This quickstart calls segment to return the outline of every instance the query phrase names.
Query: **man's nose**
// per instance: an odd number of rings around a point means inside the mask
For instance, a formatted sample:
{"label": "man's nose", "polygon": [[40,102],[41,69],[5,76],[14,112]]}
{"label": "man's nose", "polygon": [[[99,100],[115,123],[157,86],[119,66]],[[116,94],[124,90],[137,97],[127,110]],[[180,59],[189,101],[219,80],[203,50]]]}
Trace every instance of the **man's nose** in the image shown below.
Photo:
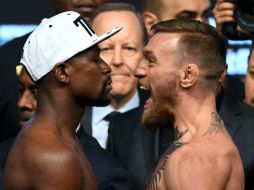
{"label": "man's nose", "polygon": [[33,109],[34,105],[35,98],[33,96],[30,92],[29,93],[27,89],[20,97],[18,101],[18,105],[19,109],[27,108],[29,109]]}
{"label": "man's nose", "polygon": [[137,66],[134,72],[135,77],[140,78],[144,78],[146,76],[147,68],[145,66],[145,60],[142,59],[138,65]]}
{"label": "man's nose", "polygon": [[122,65],[124,62],[123,54],[120,49],[115,49],[112,56],[111,61],[111,65],[118,66]]}

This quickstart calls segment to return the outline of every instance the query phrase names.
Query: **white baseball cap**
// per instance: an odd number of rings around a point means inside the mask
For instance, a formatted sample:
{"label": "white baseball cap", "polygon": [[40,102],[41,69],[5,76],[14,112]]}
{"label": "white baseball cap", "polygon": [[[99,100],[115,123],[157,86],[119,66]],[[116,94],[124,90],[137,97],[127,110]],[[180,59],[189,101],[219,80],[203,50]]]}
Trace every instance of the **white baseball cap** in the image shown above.
{"label": "white baseball cap", "polygon": [[100,36],[97,36],[80,14],[73,11],[67,11],[54,16],[48,19],[47,18],[43,19],[39,26],[36,28],[28,38],[23,48],[23,52],[22,57],[20,62],[25,66],[30,75],[35,82],[44,76],[53,69],[54,65],[61,62],[64,62],[78,53],[85,50],[94,45],[99,43],[104,40],[105,40],[121,30],[123,28],[120,26],[115,28],[108,32],[107,32]]}

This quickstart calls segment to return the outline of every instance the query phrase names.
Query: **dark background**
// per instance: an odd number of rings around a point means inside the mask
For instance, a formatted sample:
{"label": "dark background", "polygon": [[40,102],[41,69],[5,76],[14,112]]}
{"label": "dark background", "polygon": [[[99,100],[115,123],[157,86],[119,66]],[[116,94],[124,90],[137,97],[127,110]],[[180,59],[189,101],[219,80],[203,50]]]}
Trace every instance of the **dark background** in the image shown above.
{"label": "dark background", "polygon": [[[0,24],[36,24],[40,23],[41,19],[44,18],[53,16],[53,9],[50,3],[50,0],[1,0],[0,13]],[[117,1],[128,2],[135,5],[136,6],[138,10],[140,10],[141,4],[141,0],[119,0]],[[215,0],[211,0],[212,4],[213,4]]]}
{"label": "dark background", "polygon": [[[50,0],[1,0],[0,13],[0,24],[36,24],[40,23],[41,19],[44,18],[53,16],[53,9],[50,3]],[[133,4],[138,8],[136,9],[140,10],[140,0],[119,0],[123,2],[128,2]]]}

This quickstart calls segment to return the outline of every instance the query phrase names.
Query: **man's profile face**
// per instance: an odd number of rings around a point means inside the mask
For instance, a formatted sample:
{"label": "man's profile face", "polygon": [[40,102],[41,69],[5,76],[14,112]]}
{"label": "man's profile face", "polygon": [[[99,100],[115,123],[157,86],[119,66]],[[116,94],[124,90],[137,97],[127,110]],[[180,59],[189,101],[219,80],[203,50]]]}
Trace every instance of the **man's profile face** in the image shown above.
{"label": "man's profile face", "polygon": [[71,91],[75,98],[78,103],[85,106],[107,106],[110,102],[110,91],[112,88],[111,84],[112,82],[110,74],[111,70],[109,66],[100,58],[99,53],[100,51],[98,46],[95,46],[85,51],[81,52],[75,56],[68,60],[67,64],[71,64],[71,68],[69,77],[70,77],[71,84],[70,85]]}
{"label": "man's profile face", "polygon": [[[143,53],[145,58],[145,63],[141,63],[146,65],[146,72],[141,79],[141,85],[150,90],[151,94],[151,98],[146,102],[145,109],[142,120],[144,126],[150,128],[161,126],[170,125],[172,113],[173,108],[176,106],[177,102],[176,98],[177,96],[178,80],[178,72],[179,66],[177,66],[177,52],[176,48],[179,36],[177,34],[163,33],[159,33],[154,35],[144,49]],[[137,73],[138,67],[136,71]]]}
{"label": "man's profile face", "polygon": [[95,32],[100,35],[116,26],[123,25],[123,29],[118,33],[112,37],[106,40],[99,44],[101,51],[101,56],[104,61],[111,67],[112,71],[112,84],[113,88],[111,92],[112,98],[123,98],[127,99],[131,98],[136,91],[137,87],[137,79],[134,75],[134,71],[137,65],[142,58],[143,38],[143,34],[141,26],[139,21],[135,14],[130,11],[106,11],[108,12],[103,12],[97,15],[93,21],[92,26]]}
{"label": "man's profile face", "polygon": [[32,115],[34,114],[36,109],[37,103],[36,97],[37,89],[33,81],[31,80],[24,67],[23,66],[21,73],[20,73],[18,81],[19,97],[17,105],[19,110],[19,124],[20,128],[23,127],[24,123],[29,120]]}
{"label": "man's profile face", "polygon": [[192,19],[199,20],[203,22],[208,23],[208,14],[210,10],[210,1],[208,0],[161,0],[163,1],[163,5],[161,13],[159,16],[160,20],[165,20],[177,18],[187,18]]}
{"label": "man's profile face", "polygon": [[83,16],[87,20],[89,19],[92,12],[98,5],[108,2],[108,0],[52,0],[54,6],[57,10],[58,12],[69,11],[73,11],[77,12]]}
{"label": "man's profile face", "polygon": [[245,79],[245,98],[244,102],[249,105],[253,107],[254,107],[254,50],[252,50],[250,56],[249,64],[248,67]]}

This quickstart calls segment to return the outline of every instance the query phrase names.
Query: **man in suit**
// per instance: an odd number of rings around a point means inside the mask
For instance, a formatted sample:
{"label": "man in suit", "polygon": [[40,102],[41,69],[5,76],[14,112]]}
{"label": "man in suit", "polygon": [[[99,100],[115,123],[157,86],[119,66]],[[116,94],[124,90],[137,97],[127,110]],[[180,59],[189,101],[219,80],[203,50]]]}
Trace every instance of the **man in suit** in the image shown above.
{"label": "man in suit", "polygon": [[[137,65],[142,60],[142,49],[145,43],[145,33],[142,21],[134,8],[130,5],[123,3],[108,3],[98,7],[92,15],[90,20],[93,29],[100,34],[116,25],[123,24],[123,30],[113,38],[107,40],[100,45],[101,52],[101,56],[112,69],[112,84],[113,88],[111,92],[111,105],[101,108],[97,107],[93,107],[86,112],[82,120],[82,124],[88,133],[93,135],[97,139],[101,146],[110,152],[122,165],[126,170],[130,172],[132,179],[132,189],[139,190],[144,189],[145,181],[154,165],[155,165],[157,148],[156,137],[156,132],[149,131],[141,126],[141,118],[143,111],[143,106],[145,102],[147,94],[140,89],[138,91],[137,79],[134,75],[134,71]],[[109,114],[115,111],[119,112],[108,118]]]}

